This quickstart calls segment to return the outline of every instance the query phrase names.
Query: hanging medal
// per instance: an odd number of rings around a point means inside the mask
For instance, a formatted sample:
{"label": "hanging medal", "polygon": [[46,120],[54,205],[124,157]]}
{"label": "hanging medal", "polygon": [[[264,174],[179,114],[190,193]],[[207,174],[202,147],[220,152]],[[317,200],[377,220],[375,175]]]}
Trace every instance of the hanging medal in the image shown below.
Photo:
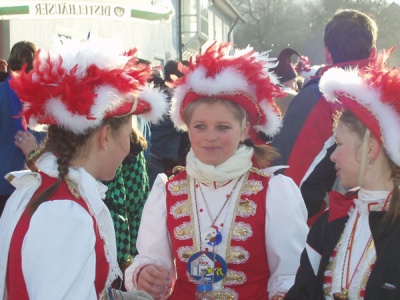
{"label": "hanging medal", "polygon": [[205,252],[201,251],[194,254],[189,258],[188,263],[188,271],[195,280],[198,281],[203,278],[207,280],[208,283],[214,283],[222,280],[226,276],[227,270],[227,264],[223,258],[219,255],[215,253],[211,252]]}
{"label": "hanging medal", "polygon": [[211,284],[222,280],[226,276],[228,268],[226,262],[223,257],[218,254],[214,251],[214,247],[219,245],[222,241],[222,235],[215,223],[226,206],[243,175],[236,181],[236,182],[231,192],[226,197],[226,199],[215,218],[212,217],[211,212],[203,193],[201,189],[201,186],[195,183],[195,188],[199,189],[203,198],[211,223],[211,226],[205,228],[203,232],[199,229],[201,228],[198,212],[197,197],[196,198],[197,190],[194,191],[194,196],[196,208],[196,212],[198,220],[199,234],[201,241],[213,247],[213,252],[205,251],[201,251],[197,252],[190,257],[187,264],[189,272],[195,281],[205,280]]}

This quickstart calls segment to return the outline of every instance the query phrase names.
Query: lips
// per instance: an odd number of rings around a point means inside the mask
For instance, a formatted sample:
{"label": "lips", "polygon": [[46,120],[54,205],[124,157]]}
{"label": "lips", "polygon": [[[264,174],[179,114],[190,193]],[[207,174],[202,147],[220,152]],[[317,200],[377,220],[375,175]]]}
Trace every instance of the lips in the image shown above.
{"label": "lips", "polygon": [[207,151],[215,151],[221,149],[220,147],[214,146],[205,146],[207,147],[203,147],[201,148]]}

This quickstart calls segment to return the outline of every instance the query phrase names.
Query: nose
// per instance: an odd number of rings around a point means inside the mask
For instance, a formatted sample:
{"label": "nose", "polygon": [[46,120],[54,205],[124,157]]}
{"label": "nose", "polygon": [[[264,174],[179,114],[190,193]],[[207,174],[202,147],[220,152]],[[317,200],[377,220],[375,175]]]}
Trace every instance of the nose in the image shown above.
{"label": "nose", "polygon": [[330,160],[335,163],[336,161],[336,147],[335,149],[330,156]]}
{"label": "nose", "polygon": [[213,141],[217,139],[217,134],[215,130],[213,129],[208,129],[206,132],[205,137],[207,141]]}

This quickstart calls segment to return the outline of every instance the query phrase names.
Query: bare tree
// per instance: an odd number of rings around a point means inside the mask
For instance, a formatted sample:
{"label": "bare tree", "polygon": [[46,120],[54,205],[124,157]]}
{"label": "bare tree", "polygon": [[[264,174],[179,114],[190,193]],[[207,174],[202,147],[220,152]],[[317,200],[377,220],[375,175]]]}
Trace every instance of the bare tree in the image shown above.
{"label": "bare tree", "polygon": [[[238,26],[235,32],[235,42],[241,48],[250,44],[258,51],[273,50],[273,54],[277,55],[283,48],[290,47],[309,57],[312,63],[319,64],[324,63],[323,46],[323,32],[325,25],[337,10],[350,8],[359,10],[373,17],[377,22],[379,30],[378,48],[387,48],[400,45],[400,6],[387,0],[303,0],[230,0],[245,18],[247,22]],[[391,56],[390,63],[400,66],[400,50],[396,50]]]}

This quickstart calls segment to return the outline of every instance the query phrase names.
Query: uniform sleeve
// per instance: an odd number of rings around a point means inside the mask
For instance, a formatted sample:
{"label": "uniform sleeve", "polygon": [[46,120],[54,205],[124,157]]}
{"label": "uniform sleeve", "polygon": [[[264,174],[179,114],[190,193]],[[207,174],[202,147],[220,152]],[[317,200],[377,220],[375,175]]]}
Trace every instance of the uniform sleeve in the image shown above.
{"label": "uniform sleeve", "polygon": [[137,288],[137,275],[142,267],[149,264],[154,263],[160,264],[169,270],[171,274],[174,274],[174,267],[171,241],[167,227],[166,194],[166,185],[167,178],[165,174],[159,174],[155,181],[151,191],[144,207],[140,224],[136,246],[139,254],[135,258],[131,265],[125,272],[125,285],[128,290],[133,290]]}
{"label": "uniform sleeve", "polygon": [[270,179],[266,198],[266,227],[265,231],[266,237],[266,245],[270,276],[268,287],[269,295],[272,296],[279,293],[286,293],[293,284],[300,261],[300,256],[305,246],[308,232],[307,219],[307,211],[299,189],[291,179],[282,175],[277,175]]}
{"label": "uniform sleeve", "polygon": [[22,248],[22,268],[30,300],[55,299],[97,299],[94,283],[96,266],[95,245],[96,239],[93,226],[93,221],[88,212],[75,202],[67,200],[59,200],[55,201],[48,201],[40,205],[32,217],[29,228],[25,237]]}
{"label": "uniform sleeve", "polygon": [[294,284],[286,295],[285,300],[306,300],[320,298],[315,294],[322,290],[320,285],[318,288],[317,277],[322,255],[321,251],[322,247],[326,244],[324,239],[327,235],[328,213],[326,212],[322,215],[321,215],[311,228],[307,238],[307,244],[301,256],[300,266],[297,273]]}

